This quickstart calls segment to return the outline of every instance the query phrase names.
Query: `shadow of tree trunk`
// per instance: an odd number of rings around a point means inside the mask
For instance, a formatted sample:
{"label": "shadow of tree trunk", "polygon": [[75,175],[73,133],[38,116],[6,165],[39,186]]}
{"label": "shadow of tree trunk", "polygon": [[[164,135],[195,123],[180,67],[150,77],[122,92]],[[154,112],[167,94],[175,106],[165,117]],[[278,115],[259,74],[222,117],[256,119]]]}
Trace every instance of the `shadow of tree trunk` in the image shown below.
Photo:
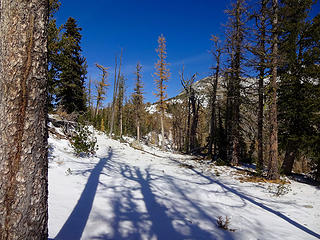
{"label": "shadow of tree trunk", "polygon": [[57,240],[72,240],[81,239],[83,232],[90,214],[95,196],[99,182],[99,178],[102,171],[107,161],[111,159],[112,155],[112,151],[109,151],[108,158],[101,158],[97,165],[92,170],[85,187],[77,203],[72,212],[63,226],[55,238]]}

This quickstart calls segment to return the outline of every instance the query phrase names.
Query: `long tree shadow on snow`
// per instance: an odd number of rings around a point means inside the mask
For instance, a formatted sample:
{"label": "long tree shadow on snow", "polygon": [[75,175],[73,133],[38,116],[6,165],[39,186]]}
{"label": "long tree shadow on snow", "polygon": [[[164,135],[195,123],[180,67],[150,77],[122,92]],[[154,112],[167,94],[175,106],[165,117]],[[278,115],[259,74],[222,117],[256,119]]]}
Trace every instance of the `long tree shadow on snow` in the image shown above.
{"label": "long tree shadow on snow", "polygon": [[102,171],[107,161],[111,159],[113,152],[110,150],[107,158],[101,158],[97,165],[93,168],[89,177],[86,185],[77,203],[72,212],[63,226],[55,238],[57,240],[72,240],[81,239],[83,232],[90,214],[95,196],[99,182],[99,178]]}
{"label": "long tree shadow on snow", "polygon": [[[317,233],[311,230],[299,223],[291,219],[285,215],[278,211],[271,209],[273,208],[268,207],[261,203],[260,203],[236,190],[227,186],[222,183],[202,174],[202,173],[194,169],[190,170],[209,181],[208,184],[212,184],[213,183],[217,184],[223,188],[236,195],[243,199],[244,199],[261,208],[281,218],[287,222],[298,228],[303,231],[317,238],[320,238],[320,234]],[[171,158],[172,161],[177,162],[176,160],[172,159]]]}
{"label": "long tree shadow on snow", "polygon": [[[165,197],[154,195],[153,190],[152,181],[160,177],[153,174],[151,176],[149,169],[144,169],[143,171],[137,167],[133,167],[126,165],[120,166],[120,174],[126,179],[137,183],[136,187],[128,187],[117,194],[117,199],[113,203],[113,211],[115,216],[112,220],[111,226],[113,230],[113,234],[102,234],[91,239],[110,240],[120,240],[124,239],[128,240],[145,239],[170,240],[195,239],[214,239],[211,233],[201,228],[195,224],[190,223],[183,215],[173,209],[168,209],[165,205],[160,203],[161,200],[170,201],[175,204],[175,199],[165,199]],[[126,233],[122,232],[121,226],[121,222],[126,222],[128,221],[132,223],[129,232]],[[179,226],[173,224],[174,220],[179,220],[180,224],[189,229],[189,233],[182,233],[179,228]],[[143,201],[146,208],[146,212],[142,212],[138,208],[138,201]],[[142,198],[135,196],[134,191],[140,191]],[[228,240],[233,238],[224,238]]]}
{"label": "long tree shadow on snow", "polygon": [[[147,168],[144,175],[140,169],[136,167],[133,169],[126,165],[123,167],[121,167],[121,172],[122,176],[129,180],[133,181],[139,184],[139,186],[146,208],[147,212],[147,216],[151,222],[151,227],[149,233],[149,238],[156,237],[156,239],[161,240],[173,239],[177,240],[186,238],[182,234],[176,231],[172,224],[172,220],[166,213],[166,206],[162,205],[157,201],[155,196],[152,191],[151,186],[151,182],[152,178]],[[140,238],[136,235],[129,238],[130,239],[138,239]],[[122,239],[120,238],[113,238],[116,239]],[[115,213],[116,215],[119,213]]]}

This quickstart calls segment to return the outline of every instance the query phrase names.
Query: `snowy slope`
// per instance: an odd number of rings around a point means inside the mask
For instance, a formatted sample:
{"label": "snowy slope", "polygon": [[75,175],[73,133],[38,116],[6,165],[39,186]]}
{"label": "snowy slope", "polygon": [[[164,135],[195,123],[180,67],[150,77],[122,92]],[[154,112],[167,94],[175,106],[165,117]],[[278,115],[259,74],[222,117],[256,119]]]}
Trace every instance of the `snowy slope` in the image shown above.
{"label": "snowy slope", "polygon": [[[72,149],[66,140],[59,140],[50,135],[49,141],[50,147],[49,170],[49,238],[70,240],[81,239],[161,239],[165,240],[186,239],[297,239],[320,239],[320,190],[316,187],[296,182],[290,184],[292,191],[285,195],[278,197],[272,195],[268,189],[269,183],[242,183],[233,175],[236,170],[228,167],[216,167],[208,169],[202,164],[197,163],[189,157],[160,151],[155,149],[145,148],[151,154],[133,149],[128,144],[120,143],[110,139],[103,134],[97,134],[99,149],[96,157],[84,158],[77,158],[72,153]],[[230,227],[234,232],[224,230],[217,227],[216,219],[220,216],[228,216],[231,220]],[[182,162],[196,167],[190,169],[182,166]]]}

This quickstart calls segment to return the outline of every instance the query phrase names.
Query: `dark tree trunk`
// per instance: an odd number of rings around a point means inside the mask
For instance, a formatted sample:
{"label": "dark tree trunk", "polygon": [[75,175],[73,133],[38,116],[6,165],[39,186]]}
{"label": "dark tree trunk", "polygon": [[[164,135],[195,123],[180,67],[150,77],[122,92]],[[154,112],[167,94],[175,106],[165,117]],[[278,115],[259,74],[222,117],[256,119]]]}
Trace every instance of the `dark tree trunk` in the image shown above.
{"label": "dark tree trunk", "polygon": [[214,79],[213,83],[211,96],[212,100],[211,107],[211,112],[210,127],[211,125],[210,131],[208,147],[208,155],[210,159],[213,159],[212,152],[213,143],[214,145],[214,149],[215,155],[217,147],[215,143],[215,139],[217,139],[216,114],[215,115],[216,109],[216,102],[217,94],[218,82],[220,71],[220,59],[222,50],[219,45],[219,40],[214,35],[212,39],[214,41],[215,47],[215,51],[217,52],[213,52],[214,58],[215,56],[216,65]]}
{"label": "dark tree trunk", "polygon": [[162,136],[161,145],[161,149],[164,150],[165,146],[165,141],[164,126],[164,121],[165,111],[162,107],[160,115],[161,132],[161,138]]}
{"label": "dark tree trunk", "polygon": [[0,0],[0,7],[0,98],[0,239],[47,239],[47,197],[48,193],[47,186],[47,127],[46,123],[47,117],[47,34],[48,8],[48,0]]}
{"label": "dark tree trunk", "polygon": [[229,24],[230,31],[229,42],[230,66],[228,84],[227,116],[226,128],[227,130],[227,138],[228,142],[227,147],[227,159],[231,165],[238,165],[240,158],[240,110],[241,100],[240,96],[241,80],[241,68],[243,57],[242,49],[244,44],[243,45],[244,31],[244,15],[245,13],[244,0],[237,0],[233,7],[229,12],[230,19]]}
{"label": "dark tree trunk", "polygon": [[235,49],[233,68],[234,76],[233,82],[234,80],[234,101],[232,115],[233,122],[232,135],[232,152],[231,165],[237,165],[239,162],[240,153],[239,155],[240,148],[239,150],[240,126],[240,87],[241,78],[240,80],[241,68],[241,61],[242,59],[241,48],[243,40],[243,30],[241,25],[243,24],[240,19],[241,15],[241,1],[238,0],[237,3],[235,21],[236,19],[235,34],[234,50]]}
{"label": "dark tree trunk", "polygon": [[218,131],[218,135],[219,139],[217,143],[218,147],[218,154],[220,159],[226,159],[226,145],[225,132],[223,128],[222,118],[221,113],[221,108],[219,102],[218,103],[218,124],[219,126]]}
{"label": "dark tree trunk", "polygon": [[190,96],[188,99],[188,112],[187,125],[186,144],[186,152],[189,153],[190,151],[190,131],[191,115],[191,109]]}
{"label": "dark tree trunk", "polygon": [[277,77],[278,55],[278,32],[277,34],[278,28],[278,0],[273,0],[273,18],[272,29],[273,33],[272,46],[272,75],[270,80],[271,94],[270,118],[270,153],[269,157],[268,176],[269,179],[279,179],[278,158],[278,133],[277,110]]}
{"label": "dark tree trunk", "polygon": [[197,146],[197,129],[198,125],[199,113],[200,102],[195,95],[195,93],[193,89],[191,91],[191,96],[190,101],[191,99],[192,115],[192,119],[190,133],[190,150],[191,152],[194,151]]}
{"label": "dark tree trunk", "polygon": [[[211,159],[213,159],[213,151],[212,153],[213,147],[216,131],[216,124],[215,118],[216,120],[215,107],[216,109],[215,102],[215,94],[213,93],[211,106],[211,110],[210,127],[210,131],[208,147],[208,157]],[[216,149],[216,146],[214,146],[214,149]]]}
{"label": "dark tree trunk", "polygon": [[266,28],[266,16],[267,4],[267,0],[262,0],[261,5],[260,16],[261,14],[260,21],[260,28],[259,49],[258,49],[260,61],[258,71],[259,69],[259,73],[258,94],[259,95],[258,102],[258,153],[257,170],[261,172],[262,171],[264,166],[263,145],[263,124],[264,116],[263,118],[264,96],[264,91],[265,65],[265,56],[266,48],[265,50]]}
{"label": "dark tree trunk", "polygon": [[284,161],[281,168],[281,172],[286,175],[290,175],[292,172],[293,167],[294,163],[294,161],[298,153],[298,148],[293,145],[292,145],[287,148],[285,156]]}
{"label": "dark tree trunk", "polygon": [[226,76],[227,80],[227,89],[228,87],[227,95],[226,114],[225,128],[226,142],[226,158],[227,162],[231,162],[232,154],[232,130],[234,126],[233,127],[232,115],[232,111],[234,102],[234,98],[233,95],[234,91],[233,82],[231,81],[232,77],[232,73],[228,73]]}

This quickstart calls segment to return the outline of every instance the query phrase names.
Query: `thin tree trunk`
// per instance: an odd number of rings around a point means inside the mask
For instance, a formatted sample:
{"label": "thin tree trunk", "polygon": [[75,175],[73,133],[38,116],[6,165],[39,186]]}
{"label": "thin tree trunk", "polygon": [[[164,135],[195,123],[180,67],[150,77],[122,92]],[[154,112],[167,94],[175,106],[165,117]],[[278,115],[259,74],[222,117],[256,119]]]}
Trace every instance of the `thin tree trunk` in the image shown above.
{"label": "thin tree trunk", "polygon": [[110,128],[109,137],[111,137],[113,132],[114,121],[115,113],[115,106],[118,93],[119,83],[121,73],[121,69],[122,59],[123,50],[121,49],[120,59],[118,73],[118,78],[117,75],[117,58],[115,58],[116,63],[115,68],[115,72],[114,89],[113,94],[112,111],[111,115],[112,113],[110,124]]}
{"label": "thin tree trunk", "polygon": [[137,141],[140,142],[140,124],[138,120],[137,125]]}
{"label": "thin tree trunk", "polygon": [[120,76],[119,87],[119,92],[118,96],[119,104],[118,108],[119,112],[119,134],[120,138],[122,138],[123,132],[123,104],[125,81],[123,75],[121,78]]}
{"label": "thin tree trunk", "polygon": [[257,169],[258,171],[262,171],[264,166],[263,153],[263,123],[264,117],[263,117],[264,95],[264,88],[265,66],[265,55],[266,51],[265,47],[266,31],[266,18],[267,2],[266,0],[262,0],[261,5],[261,9],[260,13],[261,17],[260,35],[259,54],[260,61],[259,65],[259,71],[258,96],[259,94],[258,103],[258,140],[257,138],[258,144],[258,154]]}
{"label": "thin tree trunk", "polygon": [[120,116],[120,119],[119,123],[120,127],[120,135],[119,133],[120,137],[121,138],[122,138],[123,132],[123,115],[122,106],[120,110],[119,109],[120,113],[119,112]]}
{"label": "thin tree trunk", "polygon": [[219,128],[218,137],[219,135],[218,148],[219,158],[222,159],[226,159],[226,152],[225,137],[225,133],[223,129],[223,126],[221,112],[221,108],[219,102],[218,103],[218,120]]}
{"label": "thin tree trunk", "polygon": [[95,112],[95,116],[99,115],[98,114],[100,102],[101,101],[97,100]]}
{"label": "thin tree trunk", "polygon": [[188,98],[188,112],[187,127],[186,142],[186,152],[189,153],[190,151],[190,131],[191,115],[191,107],[190,98]]}
{"label": "thin tree trunk", "polygon": [[0,0],[0,7],[0,126],[0,239],[47,239],[47,221],[48,217],[47,208],[47,173],[48,169],[47,162],[47,76],[47,36],[48,2],[44,0]]}
{"label": "thin tree trunk", "polygon": [[[227,142],[226,151],[226,156],[227,162],[231,162],[232,156],[232,133],[233,129],[232,112],[234,101],[234,95],[233,97],[234,91],[233,82],[230,80],[234,77],[231,76],[233,75],[232,72],[226,75],[227,77],[227,99],[226,114],[225,129],[225,133]],[[233,58],[232,55],[231,58]]]}
{"label": "thin tree trunk", "polygon": [[[215,113],[216,109],[216,100],[217,92],[218,82],[220,67],[220,55],[221,49],[217,49],[219,54],[216,58],[217,64],[214,81],[212,94],[211,121],[210,136],[208,150],[208,155],[210,158],[211,159],[213,158],[212,153],[212,145],[213,145],[216,133],[216,126],[215,121],[216,123],[216,117]],[[215,154],[216,152],[216,145],[215,147]]]}
{"label": "thin tree trunk", "polygon": [[216,132],[215,119],[215,91],[213,91],[212,101],[211,108],[210,128],[209,142],[208,145],[208,156],[211,160],[213,157],[212,150],[215,136],[214,136]]}
{"label": "thin tree trunk", "polygon": [[198,99],[197,101],[195,95],[194,98],[192,101],[192,112],[193,112],[190,135],[191,139],[190,144],[190,151],[192,151],[196,148],[197,142],[197,131],[199,115],[199,107],[200,103]]}
{"label": "thin tree trunk", "polygon": [[114,119],[115,115],[115,105],[117,93],[118,86],[117,75],[117,56],[115,56],[115,60],[114,81],[113,98],[111,110],[111,114],[110,127],[109,137],[111,137],[113,132]]}
{"label": "thin tree trunk", "polygon": [[271,95],[270,118],[270,156],[268,172],[268,179],[279,179],[278,158],[278,134],[277,111],[277,77],[278,55],[278,32],[277,34],[278,28],[278,0],[272,0],[273,6],[272,5],[273,10],[273,22],[272,26],[273,30],[272,63],[272,75],[270,84],[271,90]]}
{"label": "thin tree trunk", "polygon": [[161,121],[161,134],[162,138],[161,147],[163,151],[164,149],[164,140],[165,142],[164,133],[164,109],[161,109],[160,119]]}

